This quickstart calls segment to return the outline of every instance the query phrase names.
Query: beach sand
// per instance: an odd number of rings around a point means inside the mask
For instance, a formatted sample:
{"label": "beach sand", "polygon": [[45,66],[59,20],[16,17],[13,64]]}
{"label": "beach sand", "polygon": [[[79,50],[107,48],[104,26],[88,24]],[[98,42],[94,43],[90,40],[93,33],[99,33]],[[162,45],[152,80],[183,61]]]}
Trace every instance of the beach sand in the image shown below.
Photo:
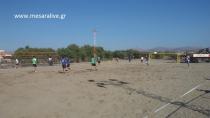
{"label": "beach sand", "polygon": [[103,62],[97,66],[98,70],[96,71],[91,70],[91,67],[89,63],[72,63],[70,72],[58,73],[62,70],[61,66],[38,66],[38,72],[32,72],[34,67],[27,67],[15,69],[0,69],[0,118],[142,118],[146,117],[159,118],[206,118],[210,117],[210,63],[194,63],[188,68],[187,64],[181,63],[171,63],[161,60],[151,60],[149,66],[146,65],[139,60],[135,60],[130,63],[125,60],[120,60],[119,63],[112,61]]}

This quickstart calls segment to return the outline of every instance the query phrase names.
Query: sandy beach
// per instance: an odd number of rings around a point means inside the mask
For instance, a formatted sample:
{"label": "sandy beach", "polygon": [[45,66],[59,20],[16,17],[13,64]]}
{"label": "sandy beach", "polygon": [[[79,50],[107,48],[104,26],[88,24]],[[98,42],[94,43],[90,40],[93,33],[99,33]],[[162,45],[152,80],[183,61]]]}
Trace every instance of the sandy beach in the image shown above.
{"label": "sandy beach", "polygon": [[96,71],[90,71],[91,67],[89,63],[72,63],[70,72],[62,73],[58,72],[62,70],[61,66],[38,66],[38,72],[32,72],[33,68],[31,67],[26,67],[15,69],[0,69],[0,118],[206,118],[210,117],[210,67],[210,63],[192,63],[188,69],[187,64],[181,63],[171,63],[161,60],[151,60],[149,67],[139,60],[135,60],[130,63],[126,60],[120,60],[119,63],[112,61],[103,62],[97,66],[98,70]]}

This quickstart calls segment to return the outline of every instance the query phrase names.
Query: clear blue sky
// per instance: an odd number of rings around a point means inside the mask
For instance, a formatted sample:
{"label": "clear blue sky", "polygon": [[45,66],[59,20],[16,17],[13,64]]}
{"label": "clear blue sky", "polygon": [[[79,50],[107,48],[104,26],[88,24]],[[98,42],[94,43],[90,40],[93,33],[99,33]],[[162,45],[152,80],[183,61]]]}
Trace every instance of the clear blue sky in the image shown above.
{"label": "clear blue sky", "polygon": [[[92,31],[95,27],[97,31],[97,45],[103,46],[106,49],[113,50],[117,49],[140,48],[169,47],[181,47],[185,46],[206,47],[210,47],[210,0],[0,0],[0,49],[4,49],[10,51],[20,47],[24,47],[28,45],[31,47],[47,47],[58,48],[65,47],[69,44],[74,43],[80,45],[88,44],[92,45],[93,41],[92,35]],[[13,15],[21,13],[32,13],[36,14],[45,13],[62,13],[67,15],[64,20],[52,19],[15,19]]]}

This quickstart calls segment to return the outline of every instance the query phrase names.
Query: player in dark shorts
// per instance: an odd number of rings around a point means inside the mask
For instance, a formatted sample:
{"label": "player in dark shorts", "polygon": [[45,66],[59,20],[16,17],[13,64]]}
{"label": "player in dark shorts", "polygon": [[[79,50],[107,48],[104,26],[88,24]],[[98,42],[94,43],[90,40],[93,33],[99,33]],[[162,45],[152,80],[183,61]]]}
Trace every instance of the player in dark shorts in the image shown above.
{"label": "player in dark shorts", "polygon": [[101,61],[100,57],[97,57],[97,61],[99,65]]}
{"label": "player in dark shorts", "polygon": [[32,59],[32,64],[34,68],[34,72],[36,72],[37,64],[37,60],[34,55]]}
{"label": "player in dark shorts", "polygon": [[50,66],[54,65],[53,64],[53,60],[51,56],[48,58],[49,67]]}
{"label": "player in dark shorts", "polygon": [[63,72],[66,70],[67,62],[65,58],[63,56],[61,59],[62,69],[63,67]]}
{"label": "player in dark shorts", "polygon": [[144,59],[144,57],[141,57],[141,63],[143,63]]}
{"label": "player in dark shorts", "polygon": [[92,57],[91,60],[91,65],[96,68],[94,69],[97,70],[96,65],[96,61],[95,57]]}
{"label": "player in dark shorts", "polygon": [[70,70],[70,60],[67,56],[65,59],[66,59],[66,64],[67,62],[66,67],[67,68]]}
{"label": "player in dark shorts", "polygon": [[149,57],[147,55],[145,58],[145,62],[148,67],[149,65]]}
{"label": "player in dark shorts", "polygon": [[190,56],[188,54],[186,57],[186,61],[188,65],[189,68],[190,65]]}
{"label": "player in dark shorts", "polygon": [[19,60],[17,58],[15,61],[16,64],[15,67],[17,69],[19,65]]}
{"label": "player in dark shorts", "polygon": [[129,53],[128,58],[129,62],[131,62],[131,55]]}

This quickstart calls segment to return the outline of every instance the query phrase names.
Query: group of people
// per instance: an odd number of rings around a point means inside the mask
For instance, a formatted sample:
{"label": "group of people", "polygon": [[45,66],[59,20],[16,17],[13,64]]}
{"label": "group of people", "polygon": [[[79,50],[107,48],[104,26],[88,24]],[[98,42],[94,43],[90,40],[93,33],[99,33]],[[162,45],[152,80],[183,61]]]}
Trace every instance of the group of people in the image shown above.
{"label": "group of people", "polygon": [[[67,57],[62,57],[60,61],[60,62],[62,66],[63,72],[66,71],[70,70],[70,66],[71,60]],[[34,70],[32,71],[36,72],[37,64],[37,59],[34,55],[32,59],[32,64],[34,68]],[[53,61],[52,57],[49,57],[48,60],[49,65],[52,66],[53,65]]]}
{"label": "group of people", "polygon": [[[31,61],[34,68],[34,70],[32,71],[36,72],[37,65],[38,61],[36,57],[34,56],[33,56]],[[20,63],[19,59],[16,58],[15,61],[15,68],[17,69],[20,65]],[[52,62],[51,63],[52,65]]]}
{"label": "group of people", "polygon": [[[34,68],[33,71],[33,72],[37,72],[37,65],[38,61],[36,57],[34,56],[33,55],[31,62],[32,60],[32,64]],[[17,70],[18,66],[19,68],[20,62],[16,57],[15,62],[15,67]],[[51,65],[52,65],[53,61],[52,61],[52,57],[50,57],[49,60],[51,60],[51,62],[48,63]],[[50,58],[51,58],[51,59],[50,59]]]}
{"label": "group of people", "polygon": [[[62,66],[63,72],[66,71],[67,71],[71,69],[70,66],[71,60],[67,57],[62,57],[60,61],[60,62]],[[100,66],[101,61],[100,57],[92,57],[90,62],[92,66],[94,69],[95,70],[97,70],[97,66],[96,65],[97,61]],[[38,62],[36,57],[34,55],[32,59],[32,64],[34,68],[34,70],[32,71],[36,72],[37,70],[37,62]],[[146,65],[149,65],[149,60],[148,56],[144,57],[141,57],[140,59],[141,63],[145,62]],[[52,57],[49,57],[48,60],[49,65],[51,66],[53,65],[53,61]],[[190,60],[190,56],[188,56],[190,55],[186,56],[186,62],[188,65],[189,68]],[[19,68],[18,67],[20,63],[18,59],[15,60],[16,65],[15,68]],[[129,58],[129,62],[131,61]],[[118,62],[118,57],[117,60]]]}
{"label": "group of people", "polygon": [[[37,60],[34,55],[32,59],[32,64],[34,68],[34,70],[32,71],[36,72],[37,64]],[[15,62],[15,67],[17,70],[18,66],[19,68],[20,62],[16,57]]]}
{"label": "group of people", "polygon": [[[145,57],[141,57],[140,59],[141,63],[145,62],[146,65],[149,65],[149,57],[147,56]],[[189,68],[190,65],[190,56],[188,55],[186,55],[185,61],[187,64]],[[131,60],[132,59],[129,59],[129,63]]]}
{"label": "group of people", "polygon": [[[141,63],[145,62],[146,65],[149,65],[149,57],[147,56],[143,57],[143,55],[140,59]],[[128,61],[131,62],[131,61],[134,57],[130,55],[128,55]],[[118,63],[118,60],[117,61]]]}
{"label": "group of people", "polygon": [[[62,66],[63,72],[67,71],[71,69],[70,66],[71,62],[70,58],[66,57],[62,56],[64,57],[61,57],[60,62]],[[93,57],[91,58],[91,62],[92,68],[93,66],[95,70],[97,70],[96,65],[97,65],[96,62],[99,64],[101,63],[101,61],[100,57]],[[37,57],[36,59],[34,55],[32,59],[32,64],[34,68],[34,72],[36,72],[37,64]],[[48,61],[50,66],[54,63],[53,62],[52,57],[49,57]]]}

